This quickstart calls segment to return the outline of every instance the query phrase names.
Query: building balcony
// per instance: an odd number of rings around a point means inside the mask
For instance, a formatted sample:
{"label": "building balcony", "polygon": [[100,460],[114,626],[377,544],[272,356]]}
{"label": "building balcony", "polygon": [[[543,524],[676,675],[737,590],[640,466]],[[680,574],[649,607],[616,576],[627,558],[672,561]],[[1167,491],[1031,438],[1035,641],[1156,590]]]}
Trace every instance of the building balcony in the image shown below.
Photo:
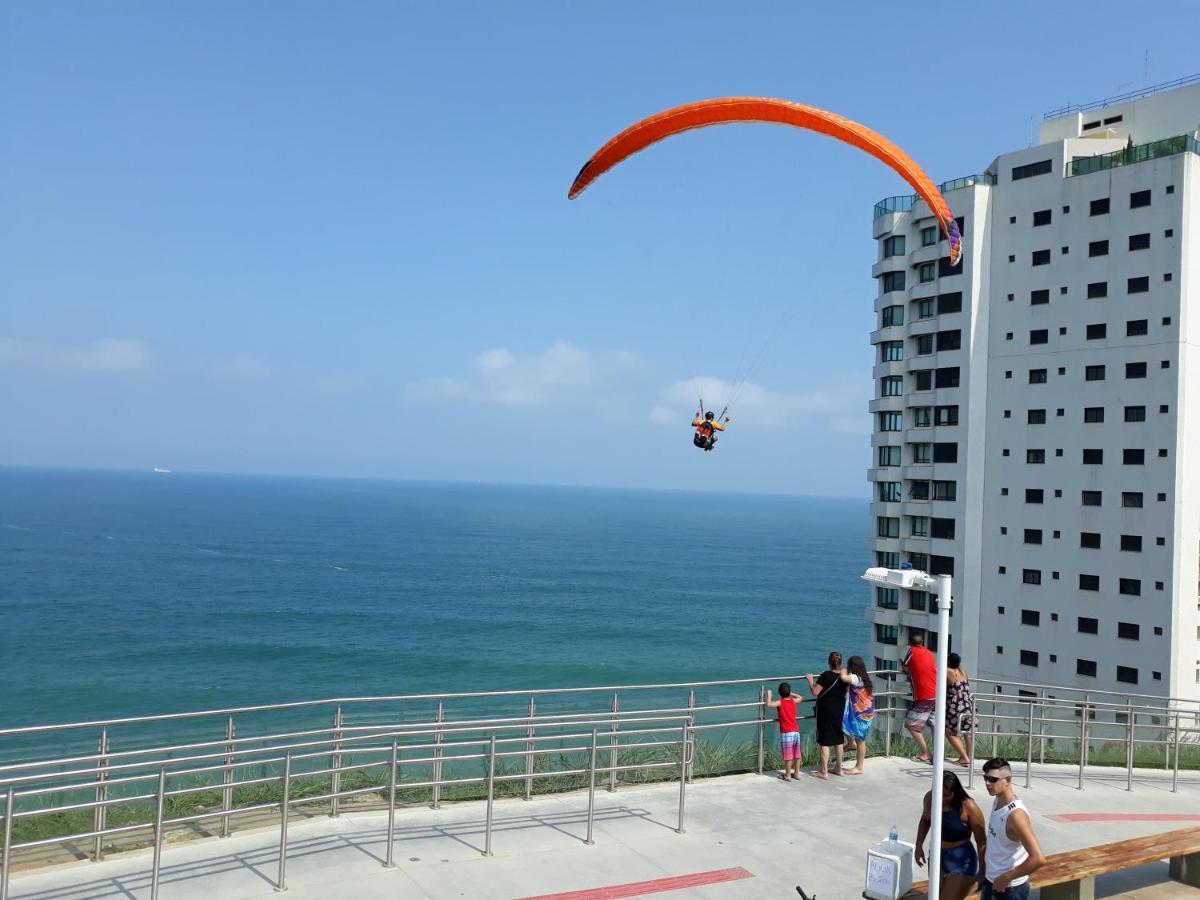
{"label": "building balcony", "polygon": [[882,259],[873,265],[871,271],[872,277],[878,278],[886,272],[906,272],[908,268],[907,258],[902,254]]}
{"label": "building balcony", "polygon": [[890,375],[903,375],[906,371],[906,364],[903,360],[876,362],[872,369],[872,377],[878,378]]}
{"label": "building balcony", "polygon": [[895,626],[900,624],[900,614],[898,609],[890,609],[877,606],[873,603],[867,610],[865,618],[868,622],[881,625],[891,625]]}
{"label": "building balcony", "polygon": [[872,413],[893,411],[900,412],[905,408],[905,398],[902,396],[890,396],[888,397],[880,397],[870,400],[868,406],[868,412]]}
{"label": "building balcony", "polygon": [[1145,144],[1123,148],[1114,152],[1073,160],[1067,164],[1066,177],[1072,177],[1106,170],[1158,158],[1189,152],[1200,155],[1200,143],[1190,134],[1184,134]]}

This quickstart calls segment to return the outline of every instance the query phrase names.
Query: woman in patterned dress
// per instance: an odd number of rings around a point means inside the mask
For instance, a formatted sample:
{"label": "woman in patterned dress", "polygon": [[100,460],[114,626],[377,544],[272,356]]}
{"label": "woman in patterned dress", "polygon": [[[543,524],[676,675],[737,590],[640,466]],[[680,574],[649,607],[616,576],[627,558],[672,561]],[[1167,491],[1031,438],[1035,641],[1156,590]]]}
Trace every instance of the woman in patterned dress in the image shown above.
{"label": "woman in patterned dress", "polygon": [[[955,652],[948,655],[947,680],[947,704],[946,739],[958,753],[957,764],[969,767],[972,757],[976,712],[967,674],[961,667],[961,656]],[[963,737],[959,736],[960,730],[965,734],[965,747]]]}

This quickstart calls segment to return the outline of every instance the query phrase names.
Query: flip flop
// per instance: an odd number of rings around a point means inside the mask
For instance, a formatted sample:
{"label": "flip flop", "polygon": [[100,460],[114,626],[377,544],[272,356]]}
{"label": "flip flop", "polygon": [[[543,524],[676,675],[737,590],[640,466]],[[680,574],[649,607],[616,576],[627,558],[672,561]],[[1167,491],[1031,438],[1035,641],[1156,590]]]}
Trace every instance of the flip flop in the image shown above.
{"label": "flip flop", "polygon": [[932,762],[931,758],[926,758],[918,756],[910,757],[911,761],[929,764]]}

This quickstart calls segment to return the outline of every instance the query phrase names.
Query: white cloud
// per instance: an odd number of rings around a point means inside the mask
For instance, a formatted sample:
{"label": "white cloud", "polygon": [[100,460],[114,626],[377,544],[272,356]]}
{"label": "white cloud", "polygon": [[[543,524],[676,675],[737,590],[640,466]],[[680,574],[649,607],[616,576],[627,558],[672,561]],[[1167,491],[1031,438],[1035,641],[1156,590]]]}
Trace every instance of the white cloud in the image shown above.
{"label": "white cloud", "polygon": [[604,389],[637,365],[636,356],[625,351],[593,352],[578,347],[564,340],[558,340],[541,353],[522,355],[503,347],[485,350],[470,361],[468,375],[461,377],[430,378],[410,384],[406,390],[411,399],[428,402],[442,401],[487,403],[511,406],[539,406],[578,401],[580,393]]}
{"label": "white cloud", "polygon": [[866,407],[871,394],[870,382],[855,378],[840,378],[813,390],[802,392],[786,392],[774,391],[756,383],[744,382],[737,385],[712,377],[699,376],[672,383],[660,392],[659,401],[649,412],[649,419],[653,424],[678,425],[681,420],[691,418],[702,396],[707,408],[719,413],[726,404],[730,404],[729,415],[741,422],[761,426],[804,426],[843,433],[860,433],[853,425],[861,418],[864,430],[870,430]]}
{"label": "white cloud", "polygon": [[132,373],[150,368],[152,354],[147,344],[139,340],[104,338],[80,346],[51,344],[5,338],[0,338],[0,363],[27,365],[45,368],[114,373]]}

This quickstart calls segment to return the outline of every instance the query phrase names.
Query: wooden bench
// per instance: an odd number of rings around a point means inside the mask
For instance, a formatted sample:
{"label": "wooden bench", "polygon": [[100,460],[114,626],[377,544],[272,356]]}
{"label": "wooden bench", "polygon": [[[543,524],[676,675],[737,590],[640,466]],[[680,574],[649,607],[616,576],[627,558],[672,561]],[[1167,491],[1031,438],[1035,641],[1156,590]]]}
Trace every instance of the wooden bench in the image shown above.
{"label": "wooden bench", "polygon": [[[1171,879],[1200,889],[1200,828],[1187,828],[1155,835],[1059,853],[1048,856],[1045,865],[1031,876],[1031,885],[1041,890],[1041,900],[1095,900],[1095,876],[1169,859],[1169,875]],[[901,900],[916,900],[927,896],[928,881],[914,885]]]}

